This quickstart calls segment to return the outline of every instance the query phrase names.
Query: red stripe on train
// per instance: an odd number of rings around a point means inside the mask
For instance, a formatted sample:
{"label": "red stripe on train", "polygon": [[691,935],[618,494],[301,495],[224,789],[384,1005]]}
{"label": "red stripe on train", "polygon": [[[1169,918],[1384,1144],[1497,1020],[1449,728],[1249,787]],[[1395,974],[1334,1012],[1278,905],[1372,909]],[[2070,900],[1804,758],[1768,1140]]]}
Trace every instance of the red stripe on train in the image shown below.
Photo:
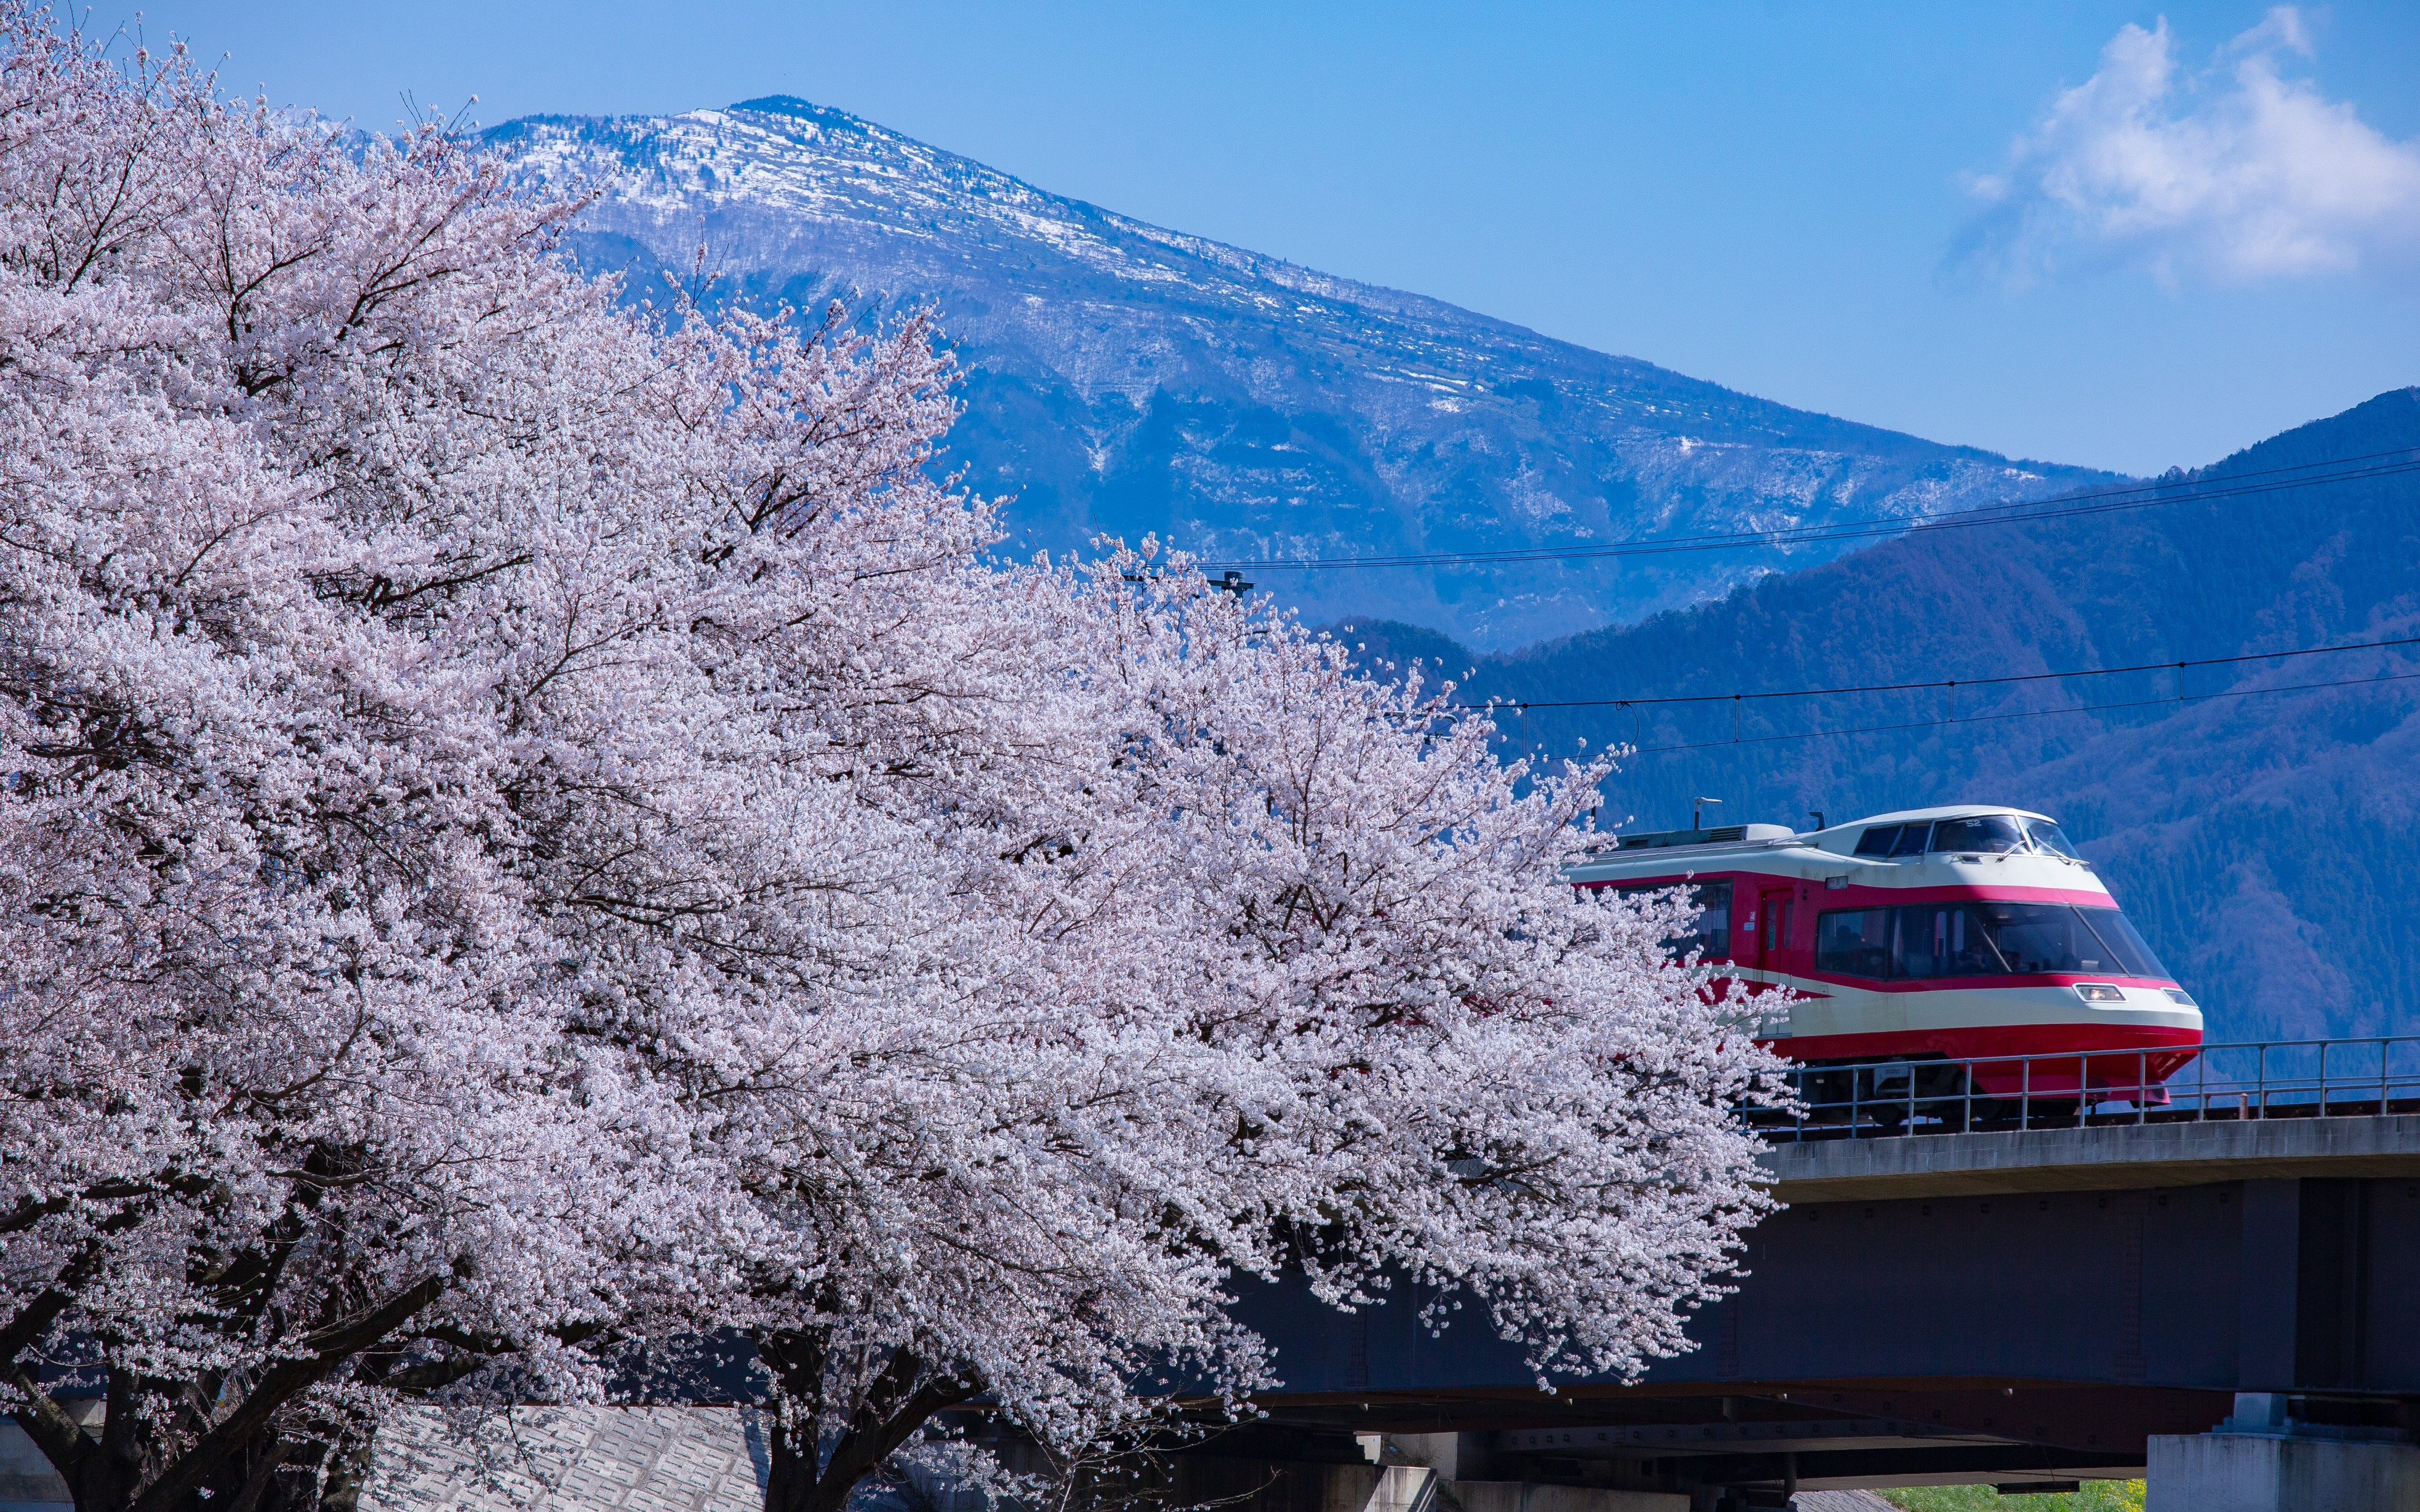
{"label": "red stripe on train", "polygon": [[1778,1055],[1810,1065],[1931,1058],[1985,1062],[1972,1067],[1977,1091],[2010,1097],[2029,1088],[2037,1094],[2075,1090],[2080,1072],[2088,1066],[2089,1085],[2098,1088],[2128,1088],[2141,1080],[2154,1086],[2192,1060],[2203,1041],[2200,1031],[2148,1026],[2059,1023],[1797,1037],[1761,1041]]}

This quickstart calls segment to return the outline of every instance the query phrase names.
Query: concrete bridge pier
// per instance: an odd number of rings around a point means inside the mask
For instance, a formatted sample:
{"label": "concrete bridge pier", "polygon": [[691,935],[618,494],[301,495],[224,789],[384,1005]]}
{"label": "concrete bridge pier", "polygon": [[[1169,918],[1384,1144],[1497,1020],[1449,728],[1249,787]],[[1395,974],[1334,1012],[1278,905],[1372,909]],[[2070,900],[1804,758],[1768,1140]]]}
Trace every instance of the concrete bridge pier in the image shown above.
{"label": "concrete bridge pier", "polygon": [[2148,1512],[2420,1512],[2420,1449],[2398,1430],[2301,1423],[2290,1415],[2289,1398],[2283,1394],[2239,1393],[2234,1414],[2210,1433],[2149,1437],[2149,1441]]}
{"label": "concrete bridge pier", "polygon": [[1476,1432],[1356,1435],[1366,1457],[1382,1469],[1380,1482],[1360,1512],[1696,1512],[1693,1502],[1712,1503],[1712,1497],[1606,1488],[1533,1483],[1505,1476],[1492,1453],[1494,1434]]}

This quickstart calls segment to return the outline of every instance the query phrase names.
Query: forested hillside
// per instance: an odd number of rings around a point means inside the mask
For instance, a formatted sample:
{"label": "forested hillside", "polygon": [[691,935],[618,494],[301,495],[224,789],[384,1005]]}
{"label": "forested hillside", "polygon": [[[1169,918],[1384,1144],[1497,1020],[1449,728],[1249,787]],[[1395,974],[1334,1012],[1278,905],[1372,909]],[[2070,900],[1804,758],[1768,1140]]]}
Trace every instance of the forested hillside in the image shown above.
{"label": "forested hillside", "polygon": [[[1641,747],[1609,789],[1610,820],[1685,827],[1693,796],[1719,797],[1722,820],[1794,823],[1940,801],[2006,801],[2055,814],[2077,835],[2144,930],[2211,1011],[2213,1033],[2230,1038],[2411,1030],[2420,995],[2420,680],[2309,686],[2420,676],[2420,656],[2405,648],[2187,671],[2023,685],[1730,704],[1536,709],[1506,717],[1512,738],[1550,753],[1618,741]],[[1351,635],[1374,656],[1439,657],[1455,672],[1476,664],[1475,694],[1546,702],[1720,694],[2105,668],[2420,635],[2420,477],[2408,474],[2020,525],[1918,533],[1807,572],[1772,578],[1717,603],[1485,660],[1422,631],[1357,624]],[[2175,480],[2179,494],[2267,470],[2420,446],[2420,389],[2397,391]],[[2013,717],[2084,704],[2134,706]],[[1808,732],[1904,727],[1807,739]]]}

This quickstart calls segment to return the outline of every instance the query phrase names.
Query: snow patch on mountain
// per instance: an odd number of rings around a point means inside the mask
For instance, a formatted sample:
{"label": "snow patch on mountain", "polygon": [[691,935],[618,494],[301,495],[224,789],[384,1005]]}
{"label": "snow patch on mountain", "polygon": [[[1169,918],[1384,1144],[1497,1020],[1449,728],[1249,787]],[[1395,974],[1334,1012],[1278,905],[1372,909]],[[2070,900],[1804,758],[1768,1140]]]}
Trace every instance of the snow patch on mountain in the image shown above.
{"label": "snow patch on mountain", "polygon": [[[1414,294],[1358,283],[1075,201],[837,110],[780,97],[671,116],[528,117],[489,132],[487,145],[532,180],[597,192],[573,247],[593,267],[628,270],[638,284],[695,268],[700,245],[729,293],[809,305],[837,297],[866,316],[935,303],[970,375],[951,459],[978,489],[1010,495],[1011,549],[1078,548],[1095,535],[1158,535],[1225,564],[1272,559],[1601,548],[1609,542],[1870,518],[1905,518],[2072,487],[2102,475],[2009,460],[1789,409],[1636,361],[1591,351]],[[1764,572],[1827,561],[1838,545],[1314,574],[1270,566],[1254,578],[1319,618],[1381,611],[1497,647],[1627,620],[1709,598]]]}

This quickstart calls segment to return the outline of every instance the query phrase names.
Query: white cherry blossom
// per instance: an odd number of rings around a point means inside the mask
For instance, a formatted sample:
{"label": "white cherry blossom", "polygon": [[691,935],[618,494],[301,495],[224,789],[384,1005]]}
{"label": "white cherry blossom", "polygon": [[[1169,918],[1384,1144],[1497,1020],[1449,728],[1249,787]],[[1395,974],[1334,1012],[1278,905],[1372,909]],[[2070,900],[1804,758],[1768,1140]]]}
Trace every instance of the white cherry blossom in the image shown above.
{"label": "white cherry blossom", "polygon": [[[1662,949],[1676,907],[1581,898],[1564,885],[1602,768],[1528,769],[1418,681],[1373,682],[1333,643],[1147,542],[1083,563],[998,561],[996,505],[938,477],[954,371],[926,316],[887,329],[639,300],[555,255],[579,203],[532,195],[437,131],[369,144],[223,98],[180,54],[115,61],[41,11],[0,0],[0,1392],[88,1512],[347,1504],[380,1412],[402,1396],[597,1395],[628,1350],[737,1333],[755,1340],[772,1389],[776,1512],[834,1512],[964,1405],[1074,1452],[1152,1423],[1178,1397],[1242,1408],[1272,1368],[1228,1304],[1246,1277],[1309,1286],[1334,1305],[1400,1304],[1406,1282],[1527,1348],[1542,1382],[1669,1354],[1763,1208],[1737,1107],[1770,1088],[1775,1065]],[[105,1394],[98,1437],[64,1404]]]}

